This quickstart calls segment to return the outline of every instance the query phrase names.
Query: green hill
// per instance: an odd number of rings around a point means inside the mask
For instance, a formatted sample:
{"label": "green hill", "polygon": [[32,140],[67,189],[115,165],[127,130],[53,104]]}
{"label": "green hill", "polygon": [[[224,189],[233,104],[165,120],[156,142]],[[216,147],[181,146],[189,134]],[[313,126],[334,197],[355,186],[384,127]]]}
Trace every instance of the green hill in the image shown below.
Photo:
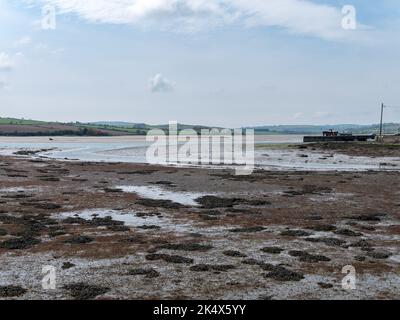
{"label": "green hill", "polygon": [[0,116],[0,125],[14,125],[12,124],[19,125],[31,125],[40,124],[44,124],[47,122],[34,120],[26,119],[8,118],[1,118]]}

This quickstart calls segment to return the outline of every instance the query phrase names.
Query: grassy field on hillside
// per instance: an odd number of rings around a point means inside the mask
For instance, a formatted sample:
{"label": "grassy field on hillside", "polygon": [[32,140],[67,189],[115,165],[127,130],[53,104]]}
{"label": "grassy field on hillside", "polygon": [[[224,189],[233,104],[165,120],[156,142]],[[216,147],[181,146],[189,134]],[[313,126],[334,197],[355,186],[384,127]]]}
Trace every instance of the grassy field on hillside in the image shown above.
{"label": "grassy field on hillside", "polygon": [[0,118],[0,125],[27,125],[48,124],[48,122],[34,120],[26,119],[7,118]]}

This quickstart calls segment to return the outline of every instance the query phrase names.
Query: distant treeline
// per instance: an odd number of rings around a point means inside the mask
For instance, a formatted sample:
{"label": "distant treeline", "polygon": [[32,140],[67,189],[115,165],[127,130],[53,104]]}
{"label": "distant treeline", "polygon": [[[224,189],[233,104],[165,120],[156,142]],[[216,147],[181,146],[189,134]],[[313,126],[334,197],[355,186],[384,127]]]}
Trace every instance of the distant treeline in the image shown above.
{"label": "distant treeline", "polygon": [[89,129],[85,129],[77,131],[75,130],[63,130],[59,131],[29,132],[21,132],[17,131],[11,132],[1,132],[0,130],[0,136],[21,136],[25,137],[30,136],[111,136],[108,133]]}
{"label": "distant treeline", "polygon": [[[283,125],[269,126],[249,127],[255,130],[256,134],[319,134],[323,132],[331,129],[336,130],[340,132],[346,133],[361,134],[368,134],[379,133],[380,128],[379,124],[366,125],[344,124],[337,124],[335,125]],[[400,133],[400,123],[385,123],[383,126],[383,132],[389,134]]]}

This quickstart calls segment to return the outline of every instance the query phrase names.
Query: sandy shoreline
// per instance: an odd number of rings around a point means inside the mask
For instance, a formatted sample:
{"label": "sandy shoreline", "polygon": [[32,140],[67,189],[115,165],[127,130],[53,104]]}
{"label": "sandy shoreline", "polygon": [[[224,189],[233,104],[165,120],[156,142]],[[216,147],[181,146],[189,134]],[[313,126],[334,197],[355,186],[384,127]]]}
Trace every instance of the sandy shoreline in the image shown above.
{"label": "sandy shoreline", "polygon": [[[107,299],[309,299],[398,299],[400,295],[400,199],[398,171],[354,172],[293,172],[256,170],[251,176],[236,176],[227,170],[164,167],[139,164],[72,162],[2,156],[0,160],[0,299],[84,299],[88,298]],[[57,290],[42,290],[43,265],[55,266],[57,274]],[[342,289],[342,266],[353,265],[357,273],[356,290]],[[133,187],[134,192],[124,192],[117,187],[124,187]],[[183,193],[187,198],[179,198]]]}

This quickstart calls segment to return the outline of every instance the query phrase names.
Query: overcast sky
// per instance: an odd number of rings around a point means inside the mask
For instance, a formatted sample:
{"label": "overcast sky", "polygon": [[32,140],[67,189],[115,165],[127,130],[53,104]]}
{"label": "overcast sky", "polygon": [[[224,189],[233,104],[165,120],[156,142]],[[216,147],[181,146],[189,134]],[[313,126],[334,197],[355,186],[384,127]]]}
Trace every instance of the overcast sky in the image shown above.
{"label": "overcast sky", "polygon": [[[88,121],[113,120],[158,124],[174,120],[183,123],[231,126],[282,124],[375,123],[379,121],[379,105],[382,101],[392,105],[400,105],[400,2],[396,0],[189,0],[0,0],[0,116],[20,117],[45,120],[70,121]],[[355,6],[357,20],[356,29],[343,28],[343,16],[342,9],[345,4]],[[44,5],[52,5],[56,12],[56,29],[48,29],[50,19],[43,20],[43,13],[48,14],[51,9],[42,10]],[[400,109],[387,109],[386,121],[400,121]]]}

